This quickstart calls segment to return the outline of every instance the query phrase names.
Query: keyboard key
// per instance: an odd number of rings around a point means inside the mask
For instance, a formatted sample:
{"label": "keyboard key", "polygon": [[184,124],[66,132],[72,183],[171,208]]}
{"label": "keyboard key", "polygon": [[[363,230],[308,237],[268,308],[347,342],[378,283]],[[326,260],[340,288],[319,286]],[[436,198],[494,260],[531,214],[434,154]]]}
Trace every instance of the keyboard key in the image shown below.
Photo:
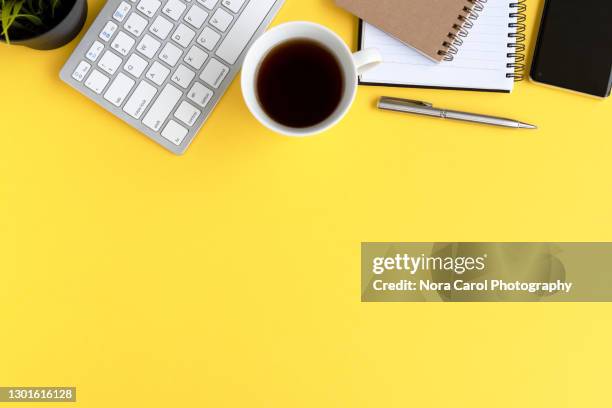
{"label": "keyboard key", "polygon": [[124,69],[129,73],[138,79],[142,75],[148,64],[148,62],[136,54],[132,54],[124,66]]}
{"label": "keyboard key", "polygon": [[203,108],[208,104],[213,95],[213,92],[200,83],[196,82],[190,90],[188,94],[188,98]]}
{"label": "keyboard key", "polygon": [[95,62],[99,56],[104,47],[104,45],[98,41],[95,41],[93,45],[91,46],[86,55],[86,57],[90,60]]}
{"label": "keyboard key", "polygon": [[106,23],[106,24],[100,33],[99,36],[103,41],[108,42],[112,37],[114,33],[117,29],[118,28],[117,24],[114,23],[110,21]]}
{"label": "keyboard key", "polygon": [[222,3],[223,5],[232,11],[232,12],[237,13],[245,2],[245,0],[223,0]]}
{"label": "keyboard key", "polygon": [[180,17],[186,8],[185,4],[178,0],[168,0],[162,11],[171,18],[176,21],[178,21]]}
{"label": "keyboard key", "polygon": [[226,31],[230,24],[233,19],[233,16],[223,9],[218,9],[213,15],[210,20],[210,24],[221,31]]}
{"label": "keyboard key", "polygon": [[168,36],[171,31],[173,27],[173,23],[162,17],[158,16],[152,24],[149,30],[162,40]]}
{"label": "keyboard key", "polygon": [[97,65],[110,75],[113,75],[122,63],[122,59],[118,56],[112,52],[107,50],[103,55]]}
{"label": "keyboard key", "polygon": [[153,58],[153,57],[161,45],[161,43],[150,36],[151,35],[146,34],[141,41],[137,47],[138,51],[144,55],[149,58]]}
{"label": "keyboard key", "polygon": [[170,84],[167,84],[162,91],[159,96],[143,119],[143,124],[155,131],[159,130],[178,102],[181,98],[183,94],[182,92]]}
{"label": "keyboard key", "polygon": [[205,82],[215,88],[218,88],[223,81],[230,69],[224,65],[217,60],[212,58],[201,73],[200,78]]}
{"label": "keyboard key", "polygon": [[151,17],[153,16],[161,5],[161,3],[157,0],[141,0],[137,7],[137,9],[146,15],[146,16]]}
{"label": "keyboard key", "polygon": [[201,8],[195,5],[193,5],[185,16],[184,18],[189,24],[198,29],[204,24],[204,22],[208,16],[208,13]]}
{"label": "keyboard key", "polygon": [[196,120],[202,112],[189,103],[184,100],[179,106],[179,107],[174,114],[175,117],[180,120],[184,123],[190,126],[193,126]]}
{"label": "keyboard key", "polygon": [[183,52],[182,50],[171,43],[167,43],[159,54],[159,58],[166,63],[171,66],[175,66]]}
{"label": "keyboard key", "polygon": [[81,82],[89,71],[91,67],[91,65],[85,61],[81,61],[75,70],[72,75],[73,78],[79,82]]}
{"label": "keyboard key", "polygon": [[208,55],[198,47],[193,45],[183,60],[198,71],[201,68],[205,61]]}
{"label": "keyboard key", "polygon": [[135,44],[135,40],[124,32],[119,32],[113,41],[111,47],[123,55],[126,56]]}
{"label": "keyboard key", "polygon": [[197,42],[205,48],[210,51],[212,51],[217,43],[221,37],[218,33],[206,26],[199,37],[198,36]]}
{"label": "keyboard key", "polygon": [[122,22],[131,8],[131,5],[127,3],[123,0],[121,3],[114,13],[113,16],[114,19],[120,22]]}
{"label": "keyboard key", "polygon": [[198,0],[198,2],[208,9],[211,10],[216,6],[219,0]]}
{"label": "keyboard key", "polygon": [[122,104],[125,99],[136,82],[130,78],[123,73],[119,73],[115,79],[111,84],[104,96],[104,98],[110,102],[114,105],[118,107]]}
{"label": "keyboard key", "polygon": [[161,134],[162,136],[176,145],[180,145],[184,139],[188,132],[188,130],[180,125],[176,121],[170,120]]}
{"label": "keyboard key", "polygon": [[153,82],[161,86],[171,71],[158,62],[156,60],[148,71],[145,76]]}
{"label": "keyboard key", "polygon": [[172,80],[180,86],[186,89],[192,81],[196,74],[185,66],[180,64],[172,76]]}
{"label": "keyboard key", "polygon": [[125,29],[132,34],[138,37],[143,33],[148,23],[146,19],[136,13],[132,13],[128,18],[124,26]]}
{"label": "keyboard key", "polygon": [[221,58],[228,63],[233,65],[244,51],[247,45],[277,0],[260,0],[258,1],[250,1],[240,15],[232,28],[224,39],[216,53]]}
{"label": "keyboard key", "polygon": [[189,44],[195,35],[195,32],[187,27],[186,25],[180,24],[172,36],[172,39],[176,41],[180,45],[185,49]]}
{"label": "keyboard key", "polygon": [[142,114],[149,104],[157,92],[157,89],[145,81],[141,81],[131,96],[128,100],[123,109],[127,113],[138,120]]}
{"label": "keyboard key", "polygon": [[95,93],[100,94],[104,89],[109,82],[109,78],[97,70],[95,68],[91,74],[85,82],[86,87],[94,91]]}

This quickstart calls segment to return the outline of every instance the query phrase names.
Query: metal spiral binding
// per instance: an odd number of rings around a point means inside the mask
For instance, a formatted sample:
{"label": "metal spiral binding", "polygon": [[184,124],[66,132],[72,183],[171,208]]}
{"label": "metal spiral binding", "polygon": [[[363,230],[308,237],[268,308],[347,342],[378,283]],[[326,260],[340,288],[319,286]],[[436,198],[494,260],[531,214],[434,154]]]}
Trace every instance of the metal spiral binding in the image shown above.
{"label": "metal spiral binding", "polygon": [[517,30],[513,33],[508,34],[509,38],[513,38],[514,42],[507,44],[508,48],[512,50],[507,55],[508,58],[514,58],[514,63],[507,63],[507,67],[513,70],[505,75],[508,78],[513,78],[517,82],[523,80],[525,68],[525,47],[526,13],[526,8],[525,0],[519,0],[516,2],[511,4],[511,8],[516,9],[510,15],[511,18],[516,18],[516,22],[510,24],[509,27]]}
{"label": "metal spiral binding", "polygon": [[459,48],[463,43],[463,38],[467,37],[471,28],[473,28],[473,21],[477,20],[480,12],[484,11],[484,5],[488,0],[465,0],[470,4],[463,7],[462,14],[458,14],[457,21],[452,28],[452,32],[449,32],[447,36],[448,40],[444,41],[442,44],[443,49],[438,51],[438,55],[443,56],[443,61],[452,61]]}

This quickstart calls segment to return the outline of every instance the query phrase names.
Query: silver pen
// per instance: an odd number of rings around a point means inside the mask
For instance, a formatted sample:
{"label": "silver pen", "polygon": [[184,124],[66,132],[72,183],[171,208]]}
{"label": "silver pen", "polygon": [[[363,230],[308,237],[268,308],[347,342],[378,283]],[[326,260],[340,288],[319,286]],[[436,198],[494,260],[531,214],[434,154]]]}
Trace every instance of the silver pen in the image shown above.
{"label": "silver pen", "polygon": [[428,116],[445,119],[451,119],[504,127],[524,129],[538,129],[533,125],[510,119],[472,113],[442,109],[435,108],[431,103],[419,101],[388,97],[381,97],[378,103],[378,108],[380,109]]}

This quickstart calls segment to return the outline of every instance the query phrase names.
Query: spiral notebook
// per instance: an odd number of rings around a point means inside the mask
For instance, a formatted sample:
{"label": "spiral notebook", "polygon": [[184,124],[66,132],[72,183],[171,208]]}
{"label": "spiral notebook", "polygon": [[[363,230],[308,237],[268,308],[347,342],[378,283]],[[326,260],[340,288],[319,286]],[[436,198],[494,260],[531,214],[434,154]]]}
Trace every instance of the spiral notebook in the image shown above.
{"label": "spiral notebook", "polygon": [[[469,2],[464,0],[463,4],[472,5],[464,20],[447,44],[446,48],[439,50],[442,57],[442,62],[437,62],[424,56],[423,50],[407,45],[404,36],[402,41],[381,30],[386,29],[382,24],[376,25],[362,21],[360,25],[360,48],[378,48],[383,56],[384,63],[360,76],[360,83],[367,85],[419,87],[503,92],[511,92],[515,81],[522,79],[524,56],[525,7],[524,0],[494,0]],[[403,4],[420,3],[420,0],[396,0]],[[435,2],[445,0],[431,0]]]}
{"label": "spiral notebook", "polygon": [[482,7],[482,3],[487,0],[336,0],[337,4],[371,24],[380,28],[394,37],[410,45],[420,52],[435,61],[441,61],[447,56],[452,48],[452,43],[464,26],[469,26],[471,22],[472,12]]}

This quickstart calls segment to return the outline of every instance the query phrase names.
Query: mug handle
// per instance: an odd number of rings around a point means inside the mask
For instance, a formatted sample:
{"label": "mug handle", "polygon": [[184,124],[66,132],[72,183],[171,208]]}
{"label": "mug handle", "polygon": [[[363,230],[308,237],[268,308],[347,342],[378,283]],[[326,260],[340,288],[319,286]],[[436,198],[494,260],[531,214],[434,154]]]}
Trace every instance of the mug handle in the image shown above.
{"label": "mug handle", "polygon": [[353,59],[358,75],[360,75],[380,64],[383,60],[382,56],[379,50],[375,48],[369,48],[364,50],[359,51],[353,54]]}

